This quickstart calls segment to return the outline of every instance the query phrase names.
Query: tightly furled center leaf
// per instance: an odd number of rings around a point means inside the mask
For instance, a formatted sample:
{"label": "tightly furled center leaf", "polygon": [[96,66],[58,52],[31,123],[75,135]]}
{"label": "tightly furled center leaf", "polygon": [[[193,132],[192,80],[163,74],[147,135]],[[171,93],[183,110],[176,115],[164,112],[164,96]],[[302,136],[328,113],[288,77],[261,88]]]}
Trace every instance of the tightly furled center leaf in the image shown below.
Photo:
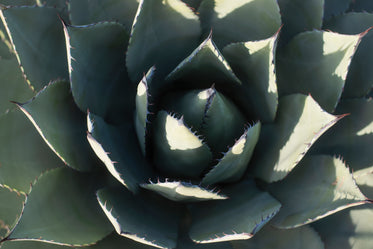
{"label": "tightly furled center leaf", "polygon": [[186,177],[198,178],[211,164],[213,159],[218,159],[231,147],[244,131],[245,119],[235,105],[213,87],[205,90],[196,90],[168,94],[162,100],[161,108],[168,111],[159,111],[156,116],[153,132],[154,136],[153,143],[154,165],[167,176]]}

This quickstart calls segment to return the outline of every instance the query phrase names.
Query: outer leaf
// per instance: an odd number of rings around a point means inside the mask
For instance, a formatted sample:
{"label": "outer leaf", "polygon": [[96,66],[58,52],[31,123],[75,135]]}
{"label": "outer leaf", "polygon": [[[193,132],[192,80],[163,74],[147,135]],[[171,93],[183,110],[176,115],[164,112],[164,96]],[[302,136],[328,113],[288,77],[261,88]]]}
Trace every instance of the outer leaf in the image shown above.
{"label": "outer leaf", "polygon": [[293,38],[282,53],[279,53],[276,61],[279,91],[280,96],[292,93],[296,93],[311,94],[320,105],[324,109],[329,112],[333,112],[340,98],[344,85],[350,61],[361,38],[361,35],[345,35],[323,31],[311,31],[302,33]]}
{"label": "outer leaf", "polygon": [[310,147],[322,134],[339,120],[343,116],[334,116],[323,111],[317,103],[309,96],[298,94],[294,94],[280,98],[279,107],[275,123],[262,125],[261,134],[252,160],[249,165],[252,165],[254,174],[258,177],[268,182],[276,181],[284,178],[298,163],[303,157]]}
{"label": "outer leaf", "polygon": [[0,241],[9,235],[11,231],[16,224],[22,213],[24,203],[25,199],[25,195],[22,194],[16,191],[6,187],[0,184],[0,200],[1,198],[0,207]]}
{"label": "outer leaf", "polygon": [[113,126],[108,124],[102,119],[100,117],[89,114],[87,119],[88,127],[88,131],[87,138],[92,148],[100,159],[104,163],[111,174],[120,182],[133,192],[137,192],[139,187],[138,184],[143,182],[151,176],[151,170],[140,151],[140,148],[136,139],[134,128],[132,125],[127,124],[120,126]]}
{"label": "outer leaf", "polygon": [[270,186],[270,191],[281,203],[283,207],[273,220],[274,225],[281,228],[291,228],[300,226],[314,221],[349,207],[363,204],[367,202],[366,198],[361,192],[357,186],[349,170],[340,159],[333,158],[329,156],[310,156],[303,159],[298,167],[286,178],[282,182],[275,183]]}
{"label": "outer leaf", "polygon": [[227,200],[198,204],[193,205],[191,209],[192,218],[192,222],[189,234],[192,240],[199,243],[210,243],[224,241],[247,239],[250,238],[257,232],[277,213],[281,206],[279,202],[273,198],[267,193],[257,190],[254,183],[250,181],[246,181],[226,189],[226,193],[230,198]]}
{"label": "outer leaf", "polygon": [[212,159],[212,155],[208,146],[185,125],[183,119],[176,118],[164,111],[160,111],[157,115],[154,128],[154,142],[153,146],[154,150],[154,162],[156,163],[156,167],[160,170],[167,176],[183,177],[194,178],[199,177],[202,172],[208,167],[210,162]]}
{"label": "outer leaf", "polygon": [[85,25],[98,22],[105,21],[116,21],[124,25],[127,32],[130,33],[132,25],[138,6],[138,0],[111,0],[107,1],[97,0],[69,0],[69,7],[71,22],[74,25]]}
{"label": "outer leaf", "polygon": [[85,115],[78,109],[73,100],[70,92],[69,83],[64,81],[57,81],[50,84],[46,87],[31,101],[24,104],[19,104],[19,107],[30,120],[48,145],[68,166],[81,171],[88,171],[94,169],[98,166],[98,161],[85,138],[86,128]]}
{"label": "outer leaf", "polygon": [[[10,53],[8,54],[9,58],[8,59],[6,54],[4,57],[4,53],[0,53],[0,89],[1,87],[0,96],[0,115],[4,114],[11,109],[15,109],[15,105],[10,102],[11,100],[16,101],[25,101],[31,98],[35,94],[30,87],[26,82],[24,78],[21,70],[16,59],[15,55]],[[0,40],[1,45],[4,45],[5,49],[9,48]],[[9,50],[5,52],[11,52]]]}
{"label": "outer leaf", "polygon": [[259,122],[253,126],[247,129],[245,132],[228,151],[224,155],[214,167],[214,168],[207,173],[201,182],[206,185],[214,184],[220,182],[234,182],[239,180],[243,175],[247,168],[248,164],[250,160],[256,144],[259,138],[261,123]]}
{"label": "outer leaf", "polygon": [[97,194],[99,203],[107,216],[108,216],[117,233],[121,235],[142,243],[145,244],[161,248],[176,248],[178,217],[177,210],[174,205],[161,199],[157,200],[150,196],[136,196],[122,188],[113,189],[107,188],[99,190]]}
{"label": "outer leaf", "polygon": [[[122,249],[128,248],[133,249],[153,249],[154,247],[147,246],[133,241],[129,239],[122,237],[118,235],[115,232],[93,245],[88,246],[84,246],[83,248],[92,249],[115,249],[113,248]],[[83,247],[76,247],[59,245],[42,242],[36,241],[5,241],[1,246],[2,249],[80,249]]]}
{"label": "outer leaf", "polygon": [[127,67],[130,77],[133,82],[139,82],[142,76],[148,69],[154,65],[157,67],[157,71],[164,75],[168,73],[186,56],[197,46],[200,34],[199,22],[197,17],[183,2],[176,0],[141,0],[133,26],[127,54]]}
{"label": "outer leaf", "polygon": [[33,188],[29,195],[21,218],[14,231],[10,235],[9,239],[33,240],[46,241],[52,243],[70,245],[86,245],[100,240],[112,231],[109,221],[103,215],[95,199],[95,191],[99,183],[96,177],[90,175],[77,172],[67,168],[58,168],[50,171],[41,176]]}
{"label": "outer leaf", "polygon": [[355,173],[354,175],[356,182],[361,190],[364,194],[366,196],[370,199],[373,200],[373,173],[369,173],[369,174],[355,176]]}
{"label": "outer leaf", "polygon": [[255,235],[252,239],[243,241],[236,241],[232,242],[234,249],[275,249],[286,249],[290,248],[295,249],[324,249],[324,245],[319,236],[310,226],[303,226],[298,228],[290,229],[277,229],[269,225],[267,225]]}
{"label": "outer leaf", "polygon": [[133,113],[135,98],[135,89],[128,78],[125,66],[125,51],[127,47],[128,35],[121,24],[105,22],[86,26],[77,27],[69,26],[65,28],[65,35],[68,48],[69,66],[72,93],[75,101],[81,110],[84,112],[88,109],[93,113],[102,117],[110,122],[119,123],[132,117]]}
{"label": "outer leaf", "polygon": [[22,6],[29,5],[35,5],[35,0],[1,0],[0,3],[1,4],[6,5],[4,6],[9,6],[24,5]]}
{"label": "outer leaf", "polygon": [[368,206],[361,207],[342,211],[317,222],[313,225],[323,240],[327,249],[370,249],[373,243],[373,209]]}
{"label": "outer leaf", "polygon": [[373,2],[369,0],[355,0],[351,2],[350,10],[351,9],[353,11],[360,11],[373,12]]}
{"label": "outer leaf", "polygon": [[[324,11],[324,4],[325,0],[310,0],[306,1],[300,0],[279,0],[278,3],[280,8],[283,26],[281,30],[281,38],[280,43],[285,44],[293,37],[297,34],[302,32],[311,30],[316,29],[321,29],[323,19]],[[331,2],[327,0],[326,2]]]}
{"label": "outer leaf", "polygon": [[341,155],[346,162],[354,171],[356,175],[360,173],[356,171],[362,171],[373,172],[373,155],[371,149],[373,145],[373,101],[368,99],[347,99],[341,101],[336,111],[338,114],[349,113],[349,114],[331,129],[323,136],[322,136],[313,149],[312,153],[318,154]]}
{"label": "outer leaf", "polygon": [[220,0],[204,0],[201,4],[198,10],[200,17],[204,35],[207,35],[212,29],[214,34],[214,40],[220,49],[226,45],[233,42],[243,42],[264,39],[273,36],[280,27],[281,23],[281,19],[278,6],[276,0],[244,0],[240,1]]}
{"label": "outer leaf", "polygon": [[21,112],[21,111],[17,109],[6,114],[0,117],[0,164],[0,184],[9,186],[22,192],[28,193],[30,190],[30,186],[41,173],[45,171],[56,167],[63,166],[62,161],[50,150],[33,126]]}
{"label": "outer leaf", "polygon": [[349,8],[350,4],[351,3],[355,1],[356,0],[323,0],[325,1],[324,8],[324,20],[328,20],[329,18],[333,16],[338,15],[345,12]]}
{"label": "outer leaf", "polygon": [[38,91],[52,80],[60,78],[68,79],[66,52],[65,45],[63,38],[63,33],[62,24],[58,17],[57,12],[54,8],[42,7],[27,7],[15,7],[6,9],[1,11],[1,17],[7,29],[8,33],[11,38],[14,48],[17,53],[17,57],[20,64],[32,86]]}
{"label": "outer leaf", "polygon": [[365,97],[373,85],[373,73],[368,65],[373,63],[373,31],[367,31],[373,24],[373,14],[369,13],[348,13],[333,18],[324,24],[324,28],[343,34],[358,34],[365,31],[368,32],[362,39],[352,59],[348,74],[347,73],[346,84],[342,96],[344,98]]}
{"label": "outer leaf", "polygon": [[155,192],[169,199],[174,201],[189,202],[193,202],[213,200],[217,200],[228,199],[223,195],[221,195],[212,191],[193,184],[179,181],[167,181],[167,178],[165,182],[159,181],[155,183],[151,182],[148,184],[141,184],[141,187]]}
{"label": "outer leaf", "polygon": [[56,8],[60,16],[63,20],[69,20],[69,16],[68,9],[67,1],[63,0],[35,0],[38,6],[46,6]]}
{"label": "outer leaf", "polygon": [[278,97],[275,72],[274,58],[276,45],[277,34],[265,40],[242,43],[235,43],[228,46],[223,49],[223,53],[229,63],[237,75],[241,79],[242,85],[234,96],[240,103],[245,112],[259,118],[263,122],[271,122],[274,120],[276,113],[278,101]]}

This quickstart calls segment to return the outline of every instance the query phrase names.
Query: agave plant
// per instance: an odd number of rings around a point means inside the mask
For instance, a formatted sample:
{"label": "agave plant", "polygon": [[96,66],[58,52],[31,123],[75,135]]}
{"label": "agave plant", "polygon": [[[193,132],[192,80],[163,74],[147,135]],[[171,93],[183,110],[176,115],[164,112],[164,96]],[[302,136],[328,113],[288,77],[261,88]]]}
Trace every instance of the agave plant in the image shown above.
{"label": "agave plant", "polygon": [[370,67],[373,63],[373,3],[367,0],[112,0],[45,0],[1,0],[0,55],[0,249],[56,249],[85,247],[95,249],[124,248],[213,248],[236,249],[256,248],[369,249],[373,243],[373,103],[372,99],[373,72]]}

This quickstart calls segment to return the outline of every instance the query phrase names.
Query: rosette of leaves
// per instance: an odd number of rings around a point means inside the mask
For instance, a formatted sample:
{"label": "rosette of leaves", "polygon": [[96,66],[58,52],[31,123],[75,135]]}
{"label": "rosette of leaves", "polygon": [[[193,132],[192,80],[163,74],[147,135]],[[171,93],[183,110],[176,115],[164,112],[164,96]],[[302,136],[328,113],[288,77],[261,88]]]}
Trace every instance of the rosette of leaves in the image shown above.
{"label": "rosette of leaves", "polygon": [[110,0],[49,0],[43,1],[23,0],[11,1],[1,0],[0,57],[0,247],[4,249],[25,248],[52,249],[85,247],[95,249],[122,248],[262,248],[342,248],[369,249],[373,243],[373,210],[371,205],[373,196],[373,114],[372,89],[373,40],[370,28],[373,24],[373,7],[370,1],[358,0],[239,0]]}

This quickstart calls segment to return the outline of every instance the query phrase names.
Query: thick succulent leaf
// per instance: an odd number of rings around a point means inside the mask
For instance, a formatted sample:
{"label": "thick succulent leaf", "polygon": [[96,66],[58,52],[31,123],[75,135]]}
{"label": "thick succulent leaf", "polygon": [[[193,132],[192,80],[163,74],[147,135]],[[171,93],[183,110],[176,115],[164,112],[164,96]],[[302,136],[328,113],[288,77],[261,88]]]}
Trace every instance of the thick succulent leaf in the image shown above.
{"label": "thick succulent leaf", "polygon": [[1,198],[0,207],[0,241],[8,236],[13,229],[16,224],[21,216],[24,204],[26,197],[24,194],[20,193],[15,190],[0,184],[0,200]]}
{"label": "thick succulent leaf", "polygon": [[69,19],[68,5],[66,0],[35,0],[37,5],[40,6],[46,6],[55,8],[58,12],[59,15],[63,20],[68,21]]}
{"label": "thick succulent leaf", "polygon": [[[352,59],[350,67],[347,76],[342,98],[365,97],[373,85],[373,73],[369,65],[373,64],[373,32],[370,31],[362,37],[361,41]],[[324,23],[324,28],[336,32],[344,34],[359,34],[369,29],[373,24],[373,14],[363,12],[365,13],[349,13],[332,18],[328,22]]]}
{"label": "thick succulent leaf", "polygon": [[2,249],[80,249],[84,248],[91,249],[115,249],[113,248],[122,249],[126,248],[131,249],[154,249],[154,247],[151,247],[120,236],[113,232],[113,233],[95,244],[88,246],[81,247],[69,246],[60,245],[42,242],[36,241],[8,241],[4,242],[1,246]]}
{"label": "thick succulent leaf", "polygon": [[272,223],[277,227],[284,228],[291,228],[300,226],[309,223],[346,208],[366,203],[367,199],[361,192],[357,186],[353,177],[349,170],[340,159],[329,156],[319,155],[321,156],[310,156],[303,158],[299,166],[282,181],[275,183],[270,186],[270,193],[274,195],[282,204],[282,208],[279,213],[275,216]]}
{"label": "thick succulent leaf", "polygon": [[306,1],[302,0],[279,0],[278,3],[280,8],[283,26],[281,30],[280,38],[281,36],[280,44],[285,44],[293,37],[297,34],[303,32],[307,30],[321,29],[323,19],[324,11],[324,0],[310,0]]}
{"label": "thick succulent leaf", "polygon": [[15,56],[14,52],[13,47],[7,34],[7,32],[5,27],[2,21],[0,23],[0,53],[1,59],[10,59]]}
{"label": "thick succulent leaf", "polygon": [[130,192],[122,188],[106,188],[98,191],[97,194],[98,200],[102,208],[114,227],[117,233],[123,236],[145,244],[161,248],[176,248],[177,233],[177,230],[179,219],[178,207],[163,199],[156,199],[156,196],[146,195],[145,193],[135,196]]}
{"label": "thick succulent leaf", "polygon": [[225,241],[247,239],[251,238],[257,232],[279,211],[281,204],[267,193],[256,189],[254,182],[250,181],[245,181],[227,188],[223,191],[229,196],[228,200],[217,201],[193,205],[191,208],[192,221],[189,234],[192,240],[199,243],[211,243]]}
{"label": "thick succulent leaf", "polygon": [[312,150],[312,153],[319,154],[340,155],[353,170],[354,172],[363,171],[373,172],[373,154],[371,149],[373,145],[373,101],[370,99],[345,99],[340,102],[336,111],[338,114],[349,113],[349,115],[344,118],[323,135]]}
{"label": "thick succulent leaf", "polygon": [[189,212],[185,212],[183,217],[179,225],[179,236],[176,249],[233,249],[230,243],[230,241],[224,242],[205,244],[196,243],[190,238],[188,233],[190,228],[191,222],[191,216]]}
{"label": "thick succulent leaf", "polygon": [[81,173],[65,167],[49,171],[41,176],[33,187],[31,192],[28,196],[21,219],[9,237],[9,239],[32,240],[47,241],[51,243],[70,245],[85,245],[97,242],[109,234],[112,230],[110,223],[103,214],[95,198],[95,192],[99,185],[99,181],[96,176],[85,173]]}
{"label": "thick succulent leaf", "polygon": [[324,20],[327,20],[333,16],[335,16],[343,13],[347,11],[351,3],[355,1],[356,0],[323,0],[325,1],[324,6]]}
{"label": "thick succulent leaf", "polygon": [[58,17],[56,9],[47,7],[24,7],[15,7],[1,10],[1,17],[7,29],[8,33],[11,38],[19,62],[23,70],[31,84],[38,92],[41,89],[51,81],[59,78],[68,79],[68,71],[65,45],[62,24]]}
{"label": "thick succulent leaf", "polygon": [[179,119],[171,115],[164,111],[160,111],[157,115],[154,126],[154,139],[153,144],[154,156],[154,160],[158,169],[162,171],[167,176],[183,176],[195,178],[199,176],[208,166],[212,159],[212,155],[207,145],[185,125],[183,119]]}
{"label": "thick succulent leaf", "polygon": [[356,182],[361,190],[365,196],[371,200],[373,200],[373,172],[368,173],[363,175],[358,175],[356,176],[354,172],[354,177],[356,180]]}
{"label": "thick succulent leaf", "polygon": [[346,35],[323,31],[310,31],[301,33],[293,38],[283,51],[277,54],[276,68],[277,70],[279,94],[281,96],[292,93],[296,93],[311,94],[324,110],[332,113],[337,104],[342,93],[350,61],[361,38],[361,34],[355,35]]}
{"label": "thick succulent leaf", "polygon": [[244,0],[240,1],[220,0],[203,0],[198,10],[200,16],[203,33],[207,35],[212,29],[214,34],[214,40],[220,49],[226,45],[233,42],[242,42],[265,39],[275,34],[280,27],[281,23],[280,11],[276,0]]}
{"label": "thick succulent leaf", "polygon": [[139,83],[137,87],[136,100],[136,107],[134,121],[135,119],[135,125],[137,136],[143,155],[145,155],[146,145],[146,138],[147,134],[146,133],[148,120],[149,108],[149,99],[150,95],[148,90],[148,84],[151,83],[155,69],[155,67],[152,67]]}
{"label": "thick succulent leaf", "polygon": [[312,224],[320,235],[325,244],[325,248],[330,249],[371,249],[373,242],[373,209],[369,206],[366,205],[361,207],[342,211]]}
{"label": "thick succulent leaf", "polygon": [[235,143],[224,155],[214,167],[214,168],[207,173],[201,182],[205,185],[209,185],[214,184],[220,182],[231,182],[238,181],[242,176],[246,170],[259,137],[261,127],[261,123],[259,122],[253,126],[247,129],[244,133]]}
{"label": "thick succulent leaf", "polygon": [[369,0],[355,0],[351,2],[350,9],[353,11],[373,12],[373,2]]}
{"label": "thick succulent leaf", "polygon": [[313,100],[311,96],[307,96],[300,94],[294,94],[280,98],[277,116],[273,124],[266,124],[262,125],[261,133],[253,158],[249,164],[252,165],[254,174],[258,177],[268,182],[271,182],[283,179],[298,163],[311,146],[322,134],[339,120],[343,116],[334,116],[322,110],[318,104]]}
{"label": "thick succulent leaf", "polygon": [[211,36],[210,36],[185,59],[167,76],[166,80],[169,84],[173,84],[175,88],[178,87],[190,88],[199,87],[197,88],[205,87],[209,87],[214,83],[218,89],[222,88],[227,92],[231,91],[231,88],[241,84],[240,80],[236,76],[212,40]]}
{"label": "thick succulent leaf", "polygon": [[0,117],[0,164],[0,184],[9,186],[25,193],[29,193],[30,186],[41,173],[47,170],[63,165],[62,161],[50,150],[33,126],[27,119],[20,110],[17,109],[6,114]]}
{"label": "thick succulent leaf", "polygon": [[5,6],[19,6],[34,5],[36,4],[36,0],[0,0],[0,4],[4,5]]}
{"label": "thick succulent leaf", "polygon": [[133,22],[138,6],[138,0],[111,0],[107,1],[97,0],[69,0],[69,8],[71,23],[74,25],[85,25],[98,22],[105,21],[115,21],[123,24],[127,32],[130,33]]}
{"label": "thick succulent leaf", "polygon": [[177,94],[172,93],[163,99],[166,102],[164,108],[169,111],[183,117],[183,120],[188,127],[190,127],[200,135],[209,146],[215,155],[219,155],[223,152],[227,150],[228,146],[232,146],[242,133],[246,122],[245,118],[232,101],[219,92],[212,86],[211,88],[202,90],[196,90],[184,92]]}
{"label": "thick succulent leaf", "polygon": [[24,104],[18,104],[19,107],[29,119],[47,144],[60,158],[64,163],[73,168],[80,171],[88,171],[94,169],[99,165],[98,161],[85,138],[86,130],[86,125],[85,116],[77,107],[72,98],[70,90],[69,83],[65,81],[56,81],[50,83],[31,100]]}
{"label": "thick succulent leaf", "polygon": [[231,66],[234,71],[241,80],[242,84],[235,95],[236,99],[240,102],[243,109],[249,114],[253,114],[263,122],[271,122],[274,120],[276,113],[278,101],[278,97],[275,70],[274,59],[276,44],[277,34],[265,40],[241,43],[235,43],[228,46],[223,49],[223,54]]}
{"label": "thick succulent leaf", "polygon": [[[16,58],[14,54],[9,53],[9,58],[5,58],[7,57],[2,55],[5,53],[0,53],[0,89],[1,87],[0,96],[0,115],[4,114],[10,110],[15,108],[15,105],[9,101],[25,101],[34,96],[34,92],[26,82],[23,75]],[[0,40],[1,45],[4,45],[3,41]]]}
{"label": "thick succulent leaf", "polygon": [[127,47],[128,35],[123,26],[117,23],[104,22],[87,26],[69,26],[65,27],[65,34],[68,50],[69,68],[72,93],[75,101],[79,107],[84,113],[87,109],[91,112],[102,117],[112,123],[118,123],[131,118],[133,113],[135,98],[135,90],[127,75],[125,64],[125,52]]}
{"label": "thick succulent leaf", "polygon": [[298,228],[290,229],[278,229],[268,225],[261,230],[250,240],[238,241],[231,242],[234,249],[275,249],[290,249],[288,248],[297,249],[324,249],[324,245],[319,235],[315,232],[313,228],[307,225]]}
{"label": "thick succulent leaf", "polygon": [[143,182],[151,176],[151,170],[145,159],[141,153],[136,137],[134,127],[130,124],[126,124],[119,126],[113,126],[107,123],[101,118],[95,115],[89,114],[87,119],[88,127],[88,131],[87,138],[93,150],[105,165],[111,174],[120,182],[133,192],[137,192],[139,187],[138,184]]}
{"label": "thick succulent leaf", "polygon": [[227,199],[227,197],[211,190],[206,189],[200,186],[185,182],[179,181],[166,181],[164,182],[153,182],[142,184],[141,183],[141,187],[155,192],[169,199],[174,201],[189,202],[193,202],[213,200],[218,200]]}
{"label": "thick succulent leaf", "polygon": [[155,64],[157,71],[164,75],[168,73],[197,46],[200,35],[200,27],[198,17],[182,2],[178,0],[141,0],[139,6],[133,25],[127,53],[127,67],[129,75],[133,82],[139,82],[146,71]]}

